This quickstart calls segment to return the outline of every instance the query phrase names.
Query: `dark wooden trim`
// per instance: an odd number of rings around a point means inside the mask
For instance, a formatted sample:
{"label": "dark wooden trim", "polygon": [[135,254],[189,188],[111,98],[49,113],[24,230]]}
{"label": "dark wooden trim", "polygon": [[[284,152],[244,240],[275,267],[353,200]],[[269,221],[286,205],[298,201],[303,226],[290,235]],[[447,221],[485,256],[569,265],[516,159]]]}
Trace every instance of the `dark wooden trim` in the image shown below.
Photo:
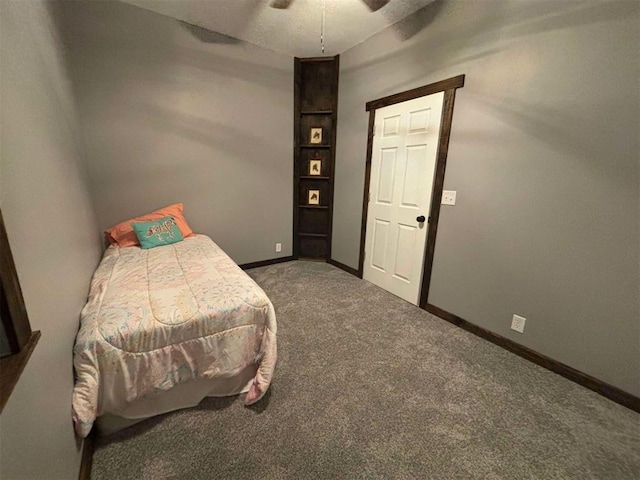
{"label": "dark wooden trim", "polygon": [[426,303],[424,309],[440,318],[495,344],[519,356],[585,387],[623,406],[640,413],[640,398],[633,395],[564,364],[528,348],[500,335],[469,322],[432,304]]}
{"label": "dark wooden trim", "polygon": [[295,256],[287,256],[283,257],[254,262],[247,263],[238,265],[241,269],[246,270],[265,266],[297,260]]}
{"label": "dark wooden trim", "polygon": [[19,280],[1,210],[0,211],[0,306],[3,328],[9,348],[8,356],[0,359],[0,412],[2,412],[30,357],[41,335],[39,331],[33,332],[30,325]]}
{"label": "dark wooden trim", "polygon": [[303,60],[306,62],[323,62],[330,61],[334,58],[329,56],[325,56],[323,57],[305,57]]}
{"label": "dark wooden trim", "polygon": [[2,307],[2,320],[11,353],[16,354],[22,350],[31,339],[32,333],[15,264],[11,251],[9,240],[1,210],[0,211],[0,291]]}
{"label": "dark wooden trim", "polygon": [[329,219],[327,231],[327,240],[325,260],[331,259],[332,249],[332,238],[333,216],[334,192],[335,166],[337,135],[337,122],[339,82],[340,64],[340,55],[333,56],[334,70],[332,104],[332,115],[331,113],[332,123],[331,148],[330,153],[330,163],[331,173],[329,181]]}
{"label": "dark wooden trim", "polygon": [[368,214],[369,193],[370,185],[371,166],[375,121],[375,110],[369,110],[368,135],[365,171],[365,178],[363,199],[362,214],[361,231],[360,254],[358,272],[358,277],[363,278],[363,271],[365,255],[366,235],[366,229]]}
{"label": "dark wooden trim", "polygon": [[296,259],[299,254],[299,238],[297,234],[299,226],[299,181],[300,173],[299,169],[300,157],[300,114],[301,108],[300,104],[301,86],[301,73],[302,75],[301,59],[295,56],[294,61],[294,144],[293,189],[293,245],[293,255]]}
{"label": "dark wooden trim", "polygon": [[92,462],[95,449],[96,438],[97,434],[96,432],[96,428],[93,428],[89,434],[84,440],[83,444],[81,461],[79,473],[78,478],[80,480],[90,480],[91,476]]}
{"label": "dark wooden trim", "polygon": [[369,111],[421,97],[444,91],[463,87],[464,85],[465,75],[460,75],[448,79],[412,89],[407,91],[374,100],[366,103],[366,111]]}
{"label": "dark wooden trim", "polygon": [[359,274],[358,270],[355,269],[344,264],[333,259],[328,259],[327,262],[328,263],[338,268],[359,278],[362,278]]}
{"label": "dark wooden trim", "polygon": [[329,115],[333,113],[333,111],[327,110],[319,110],[315,111],[301,111],[300,114],[303,115]]}
{"label": "dark wooden trim", "polygon": [[31,333],[29,340],[20,352],[4,358],[0,359],[0,413],[3,410],[28,361],[32,354],[35,347],[41,336],[41,331],[35,331]]}
{"label": "dark wooden trim", "polygon": [[300,231],[299,236],[309,237],[322,238],[327,238],[328,236],[328,234],[316,233],[311,233],[301,232]]}
{"label": "dark wooden trim", "polygon": [[447,159],[455,100],[456,88],[445,91],[444,96],[441,127],[439,137],[436,168],[429,218],[426,251],[423,266],[423,272],[420,296],[418,305],[422,306],[427,304],[434,256],[441,203]]}

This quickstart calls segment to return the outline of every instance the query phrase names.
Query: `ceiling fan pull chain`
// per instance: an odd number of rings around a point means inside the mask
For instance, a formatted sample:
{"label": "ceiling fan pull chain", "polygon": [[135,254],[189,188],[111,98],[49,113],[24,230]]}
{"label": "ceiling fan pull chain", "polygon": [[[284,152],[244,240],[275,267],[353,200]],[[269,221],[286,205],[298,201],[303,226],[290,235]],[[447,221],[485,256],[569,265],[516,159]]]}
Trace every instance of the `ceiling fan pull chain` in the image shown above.
{"label": "ceiling fan pull chain", "polygon": [[325,27],[326,5],[326,0],[322,0],[322,18],[321,33],[320,38],[321,46],[321,50],[324,55],[325,52],[324,35],[325,31]]}

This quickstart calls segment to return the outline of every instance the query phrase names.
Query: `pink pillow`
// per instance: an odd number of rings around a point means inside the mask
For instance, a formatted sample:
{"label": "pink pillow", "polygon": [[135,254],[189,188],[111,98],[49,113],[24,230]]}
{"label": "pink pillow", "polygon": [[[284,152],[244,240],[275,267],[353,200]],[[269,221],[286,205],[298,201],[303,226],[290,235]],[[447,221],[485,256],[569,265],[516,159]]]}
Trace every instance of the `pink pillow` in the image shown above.
{"label": "pink pillow", "polygon": [[126,247],[140,245],[139,241],[131,225],[134,222],[145,222],[158,220],[169,216],[173,217],[183,237],[193,236],[193,232],[187,223],[183,213],[183,203],[177,203],[138,217],[121,222],[111,227],[105,231],[105,235],[110,244],[116,244],[122,247]]}

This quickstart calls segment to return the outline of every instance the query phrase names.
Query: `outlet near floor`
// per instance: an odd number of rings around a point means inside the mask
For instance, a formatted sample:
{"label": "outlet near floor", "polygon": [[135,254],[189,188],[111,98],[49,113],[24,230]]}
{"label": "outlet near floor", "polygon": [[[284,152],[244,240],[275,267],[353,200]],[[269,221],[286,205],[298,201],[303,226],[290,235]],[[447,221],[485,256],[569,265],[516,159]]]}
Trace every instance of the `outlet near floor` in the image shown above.
{"label": "outlet near floor", "polygon": [[280,243],[276,243],[275,245],[275,249],[276,253],[277,253],[281,252],[282,248],[282,244]]}
{"label": "outlet near floor", "polygon": [[512,320],[511,329],[516,331],[523,334],[525,326],[526,318],[517,315],[513,315]]}

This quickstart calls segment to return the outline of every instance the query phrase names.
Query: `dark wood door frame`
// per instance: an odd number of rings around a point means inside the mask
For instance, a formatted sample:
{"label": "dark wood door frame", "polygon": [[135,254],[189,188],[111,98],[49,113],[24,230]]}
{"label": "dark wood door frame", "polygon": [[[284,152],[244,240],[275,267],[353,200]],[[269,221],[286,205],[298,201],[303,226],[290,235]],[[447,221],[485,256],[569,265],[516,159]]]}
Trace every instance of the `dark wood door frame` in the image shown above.
{"label": "dark wood door frame", "polygon": [[368,135],[361,232],[360,252],[358,276],[363,278],[364,254],[368,211],[371,165],[375,117],[376,110],[380,108],[440,92],[444,92],[444,99],[435,174],[428,225],[428,229],[423,274],[419,304],[421,308],[425,309],[427,305],[440,208],[452,121],[456,90],[464,86],[465,75],[460,75],[448,79],[371,101],[366,103],[366,109],[369,113]]}

